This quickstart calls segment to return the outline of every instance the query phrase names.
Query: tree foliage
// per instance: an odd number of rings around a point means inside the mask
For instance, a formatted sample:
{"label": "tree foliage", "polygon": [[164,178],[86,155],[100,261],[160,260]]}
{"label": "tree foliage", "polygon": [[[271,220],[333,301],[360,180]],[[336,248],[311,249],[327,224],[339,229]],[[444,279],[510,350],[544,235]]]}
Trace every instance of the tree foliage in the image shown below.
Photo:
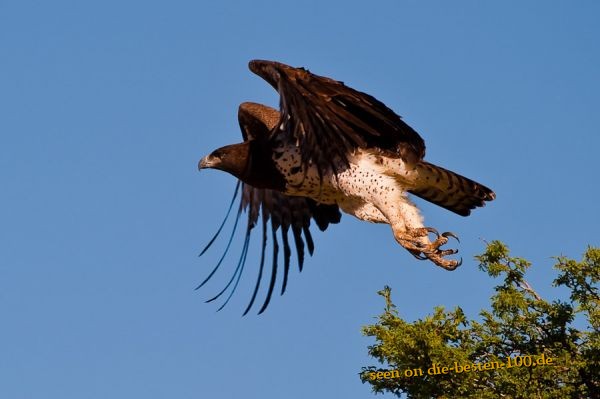
{"label": "tree foliage", "polygon": [[[600,279],[600,248],[589,247],[580,262],[562,257],[555,258],[558,275],[553,285],[566,287],[570,292],[570,301],[555,300],[550,302],[541,298],[524,278],[530,263],[524,259],[510,256],[507,246],[496,240],[488,244],[484,254],[475,257],[479,262],[479,268],[493,278],[501,278],[503,282],[495,287],[495,293],[491,298],[491,309],[481,310],[479,320],[469,320],[459,306],[450,311],[438,306],[431,315],[413,322],[403,321],[391,299],[391,290],[388,286],[378,293],[385,298],[386,308],[376,324],[364,327],[364,335],[375,337],[376,343],[369,347],[369,354],[386,367],[364,367],[360,375],[363,382],[371,384],[374,392],[391,392],[399,396],[404,393],[410,398],[570,398],[600,398],[600,301],[598,283]],[[443,366],[450,368],[445,374],[440,371]],[[576,329],[575,325],[585,324],[583,329]],[[482,367],[487,364],[493,365],[488,370]],[[396,374],[384,372],[397,369]],[[469,372],[462,368],[469,364]],[[520,361],[520,366],[515,366],[515,361]]]}

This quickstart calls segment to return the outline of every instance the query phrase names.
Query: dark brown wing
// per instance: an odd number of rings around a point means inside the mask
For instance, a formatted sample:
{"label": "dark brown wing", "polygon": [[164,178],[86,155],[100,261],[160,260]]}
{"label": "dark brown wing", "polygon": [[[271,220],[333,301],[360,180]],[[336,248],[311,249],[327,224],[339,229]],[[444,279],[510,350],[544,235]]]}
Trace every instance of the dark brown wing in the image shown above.
{"label": "dark brown wing", "polygon": [[271,130],[277,125],[280,118],[280,113],[275,109],[261,104],[249,102],[243,102],[238,109],[238,120],[244,141],[251,140],[263,137],[265,138],[269,136]]}
{"label": "dark brown wing", "polygon": [[[221,231],[228,217],[242,185],[242,196],[233,229],[224,253],[215,267],[208,276],[198,287],[203,286],[215,273],[223,261],[232,241],[242,210],[246,211],[248,217],[243,248],[236,269],[226,286],[216,295],[206,302],[210,302],[220,297],[232,286],[229,295],[219,310],[223,308],[235,291],[242,274],[246,260],[252,230],[260,223],[262,247],[258,275],[254,291],[244,314],[248,312],[254,303],[259,290],[265,269],[266,248],[269,234],[272,242],[272,259],[267,294],[259,313],[263,312],[269,304],[275,285],[278,273],[279,244],[278,233],[283,244],[283,278],[281,288],[281,295],[285,292],[289,272],[292,249],[289,240],[290,230],[293,238],[299,268],[302,272],[306,246],[310,255],[314,254],[314,245],[310,230],[311,219],[315,220],[320,230],[324,231],[330,223],[339,223],[341,216],[337,205],[323,205],[304,197],[290,197],[274,190],[258,189],[239,181],[225,219],[214,236],[203,251],[201,255],[211,246]],[[243,103],[239,109],[238,118],[245,141],[268,135],[279,120],[279,112],[263,105],[251,103]]]}
{"label": "dark brown wing", "polygon": [[327,171],[339,172],[338,167],[333,164],[338,159],[344,166],[348,165],[347,155],[358,148],[367,148],[379,151],[387,156],[400,158],[414,165],[425,156],[425,144],[421,137],[394,112],[375,98],[346,86],[341,82],[313,74],[302,68],[294,68],[277,62],[254,60],[249,63],[249,68],[272,85],[280,93],[281,120],[271,134],[288,134],[301,147],[302,159],[305,165],[316,164],[321,175]]}

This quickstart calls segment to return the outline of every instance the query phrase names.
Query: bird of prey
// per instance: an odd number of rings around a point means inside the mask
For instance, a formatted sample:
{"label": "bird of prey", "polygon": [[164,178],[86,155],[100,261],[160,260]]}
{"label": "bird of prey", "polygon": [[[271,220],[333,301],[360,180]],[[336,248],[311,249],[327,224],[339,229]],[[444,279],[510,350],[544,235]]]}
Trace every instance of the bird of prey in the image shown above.
{"label": "bird of prey", "polygon": [[[260,223],[262,232],[262,250],[257,279],[253,294],[244,314],[249,311],[255,300],[263,277],[268,230],[272,239],[273,256],[267,295],[259,314],[265,310],[273,292],[278,272],[278,230],[283,244],[284,261],[281,294],[285,292],[290,264],[291,250],[288,235],[291,229],[300,270],[303,264],[305,243],[312,256],[314,245],[309,228],[312,219],[322,231],[341,220],[340,210],[364,221],[389,224],[396,241],[418,259],[427,259],[446,270],[454,270],[462,261],[447,258],[458,250],[440,248],[455,234],[448,232],[440,234],[436,229],[424,226],[420,211],[408,197],[408,192],[462,216],[468,216],[472,210],[495,198],[494,192],[481,184],[424,160],[425,146],[423,139],[393,111],[372,96],[348,87],[344,83],[274,61],[253,60],[249,64],[250,70],[268,82],[280,94],[280,110],[254,103],[241,103],[238,116],[244,142],[220,147],[199,161],[199,169],[211,168],[227,172],[239,179],[230,208],[234,205],[241,182],[242,194],[235,227],[243,209],[247,211],[248,217],[244,244],[238,265],[227,286],[209,301],[217,299],[234,283],[226,303],[234,292],[243,270],[252,229]],[[223,260],[224,255],[200,287],[212,277]],[[222,224],[203,252],[212,244],[222,228]]]}

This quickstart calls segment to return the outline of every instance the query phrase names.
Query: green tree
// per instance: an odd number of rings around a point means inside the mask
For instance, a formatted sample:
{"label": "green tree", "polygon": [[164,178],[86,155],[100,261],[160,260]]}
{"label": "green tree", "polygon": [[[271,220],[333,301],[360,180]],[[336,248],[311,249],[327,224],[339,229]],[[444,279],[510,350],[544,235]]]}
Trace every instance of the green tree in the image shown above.
{"label": "green tree", "polygon": [[[495,241],[488,244],[484,254],[475,257],[479,262],[479,268],[494,278],[503,278],[491,299],[491,309],[481,311],[479,320],[468,320],[460,307],[450,311],[438,306],[431,315],[413,322],[403,321],[391,299],[391,290],[388,286],[378,293],[385,298],[386,306],[377,323],[363,328],[364,335],[375,337],[376,343],[369,347],[369,354],[380,362],[382,367],[364,367],[360,375],[364,383],[370,383],[374,392],[391,392],[399,396],[404,393],[410,398],[600,398],[600,301],[598,283],[600,279],[600,248],[589,247],[580,262],[562,257],[555,258],[558,275],[553,286],[564,286],[570,290],[570,301],[545,301],[523,277],[531,264],[524,259],[510,256],[508,248],[501,242]],[[577,315],[579,324],[585,323],[584,329],[576,329],[573,322]],[[445,374],[442,367],[448,367]]]}

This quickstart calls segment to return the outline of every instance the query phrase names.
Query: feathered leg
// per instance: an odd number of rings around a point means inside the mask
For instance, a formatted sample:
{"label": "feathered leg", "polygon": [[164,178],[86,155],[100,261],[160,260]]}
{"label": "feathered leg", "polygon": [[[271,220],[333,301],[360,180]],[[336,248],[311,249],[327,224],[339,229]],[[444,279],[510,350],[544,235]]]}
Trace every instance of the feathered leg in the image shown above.
{"label": "feathered leg", "polygon": [[[439,234],[436,229],[429,227],[424,227],[422,218],[416,206],[405,197],[393,210],[387,209],[382,210],[387,218],[392,228],[396,241],[410,252],[415,258],[423,260],[428,259],[438,266],[448,270],[453,270],[462,264],[462,260],[445,259],[446,256],[454,254],[459,251],[455,249],[440,249],[440,247],[447,243],[449,236],[458,239],[456,235],[450,232]],[[435,234],[436,239],[432,241],[429,238],[429,233]]]}

